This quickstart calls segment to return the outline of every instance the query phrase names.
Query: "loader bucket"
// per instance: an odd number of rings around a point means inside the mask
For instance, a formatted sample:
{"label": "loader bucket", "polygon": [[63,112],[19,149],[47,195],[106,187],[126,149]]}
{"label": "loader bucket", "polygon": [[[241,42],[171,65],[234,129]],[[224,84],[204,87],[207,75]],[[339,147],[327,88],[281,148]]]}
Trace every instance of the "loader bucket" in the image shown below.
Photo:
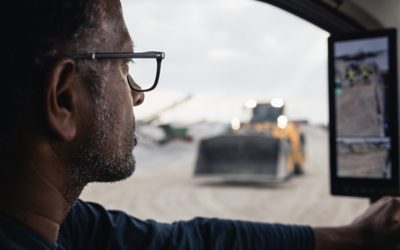
{"label": "loader bucket", "polygon": [[266,175],[276,177],[279,175],[279,166],[282,165],[282,156],[288,149],[288,145],[280,139],[271,137],[264,135],[224,135],[202,140],[199,146],[198,156],[195,168],[195,176],[204,175],[224,175],[228,174],[241,175]]}

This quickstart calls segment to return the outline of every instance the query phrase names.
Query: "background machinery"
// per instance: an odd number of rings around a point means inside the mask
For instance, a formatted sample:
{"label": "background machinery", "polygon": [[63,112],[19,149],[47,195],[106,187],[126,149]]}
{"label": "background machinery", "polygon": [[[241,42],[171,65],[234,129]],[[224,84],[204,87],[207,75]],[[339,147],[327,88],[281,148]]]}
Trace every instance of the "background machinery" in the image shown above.
{"label": "background machinery", "polygon": [[236,180],[278,182],[285,180],[290,176],[294,174],[301,174],[304,172],[305,150],[305,140],[304,136],[299,129],[298,124],[289,120],[284,114],[284,104],[282,99],[274,99],[270,102],[265,102],[256,104],[251,108],[252,114],[250,121],[245,123],[232,122],[232,127],[225,134],[201,140],[199,146],[197,159],[195,169],[194,176],[219,176],[231,180]]}
{"label": "background machinery", "polygon": [[192,141],[193,138],[188,134],[188,128],[185,126],[180,126],[169,123],[160,123],[160,117],[167,112],[176,108],[182,105],[192,99],[192,95],[189,94],[184,97],[166,106],[145,118],[137,121],[137,133],[141,141],[149,141],[156,142],[159,144],[164,144],[176,139],[187,141]]}

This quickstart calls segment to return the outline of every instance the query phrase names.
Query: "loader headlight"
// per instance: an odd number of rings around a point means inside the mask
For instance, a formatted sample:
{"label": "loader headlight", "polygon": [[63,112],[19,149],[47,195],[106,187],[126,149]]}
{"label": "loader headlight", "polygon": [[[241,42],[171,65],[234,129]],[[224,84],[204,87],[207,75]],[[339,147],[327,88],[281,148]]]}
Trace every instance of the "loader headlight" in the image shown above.
{"label": "loader headlight", "polygon": [[271,101],[271,105],[276,108],[280,108],[284,106],[284,103],[283,99],[279,98],[273,98]]}
{"label": "loader headlight", "polygon": [[288,118],[286,116],[282,115],[278,117],[277,120],[277,126],[282,129],[286,128],[288,122]]}
{"label": "loader headlight", "polygon": [[241,124],[240,119],[235,117],[236,118],[232,118],[231,122],[231,126],[232,130],[239,130],[241,126]]}
{"label": "loader headlight", "polygon": [[250,99],[246,101],[245,106],[246,108],[251,109],[255,108],[257,105],[257,101],[254,99]]}

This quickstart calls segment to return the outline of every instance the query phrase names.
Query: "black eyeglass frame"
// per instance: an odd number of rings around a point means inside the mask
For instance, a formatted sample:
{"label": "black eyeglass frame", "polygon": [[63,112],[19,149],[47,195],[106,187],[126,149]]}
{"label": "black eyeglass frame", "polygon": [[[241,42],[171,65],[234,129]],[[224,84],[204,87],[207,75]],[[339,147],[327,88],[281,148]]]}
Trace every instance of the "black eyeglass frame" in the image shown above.
{"label": "black eyeglass frame", "polygon": [[100,60],[107,59],[147,59],[156,59],[157,64],[157,68],[156,75],[153,85],[149,88],[143,89],[136,83],[130,74],[127,75],[127,78],[130,88],[138,92],[146,92],[155,89],[158,83],[161,69],[161,63],[165,56],[165,52],[151,51],[147,52],[134,52],[136,53],[128,52],[104,52],[84,53],[72,55],[71,58],[75,60],[84,59]]}

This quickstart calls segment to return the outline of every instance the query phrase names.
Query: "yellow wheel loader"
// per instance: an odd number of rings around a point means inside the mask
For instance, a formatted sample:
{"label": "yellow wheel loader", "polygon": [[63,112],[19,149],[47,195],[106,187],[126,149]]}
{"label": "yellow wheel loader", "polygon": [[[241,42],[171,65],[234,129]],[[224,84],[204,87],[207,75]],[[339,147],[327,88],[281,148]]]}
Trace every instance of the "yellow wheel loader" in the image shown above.
{"label": "yellow wheel loader", "polygon": [[264,182],[280,182],[285,180],[294,174],[302,174],[304,171],[304,163],[305,159],[304,152],[305,142],[303,134],[300,132],[297,124],[288,120],[284,113],[284,106],[283,101],[274,101],[259,103],[252,107],[252,116],[250,121],[246,123],[240,124],[236,122],[232,124],[232,128],[224,134],[210,138],[204,139],[200,141],[194,174],[196,177],[201,176],[211,176],[222,177],[228,180],[261,181]]}

